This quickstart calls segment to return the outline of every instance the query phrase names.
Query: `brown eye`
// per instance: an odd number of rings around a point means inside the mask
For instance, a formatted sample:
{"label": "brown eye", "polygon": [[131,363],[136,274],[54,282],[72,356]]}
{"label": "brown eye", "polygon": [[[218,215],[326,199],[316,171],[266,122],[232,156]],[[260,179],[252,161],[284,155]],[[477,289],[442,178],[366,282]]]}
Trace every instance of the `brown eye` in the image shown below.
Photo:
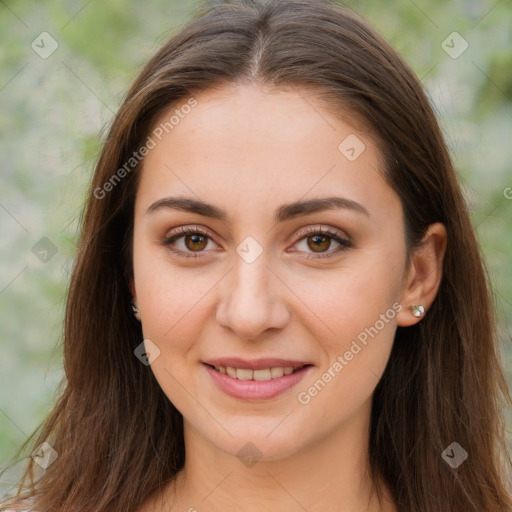
{"label": "brown eye", "polygon": [[208,242],[206,237],[202,235],[196,234],[192,234],[190,235],[186,235],[184,239],[186,248],[192,251],[201,251],[206,247]]}
{"label": "brown eye", "polygon": [[184,227],[176,230],[168,236],[164,237],[161,243],[171,252],[179,256],[195,258],[209,254],[207,249],[210,241],[214,246],[215,243],[210,235],[206,232],[198,228],[188,227]]}
{"label": "brown eye", "polygon": [[309,248],[315,252],[323,252],[329,248],[331,244],[331,237],[316,234],[312,236],[307,237],[308,242],[307,243]]}
{"label": "brown eye", "polygon": [[342,234],[330,229],[319,228],[307,229],[300,232],[297,236],[302,237],[295,245],[298,251],[306,254],[305,259],[319,259],[332,257],[354,246],[349,239],[343,237]]}

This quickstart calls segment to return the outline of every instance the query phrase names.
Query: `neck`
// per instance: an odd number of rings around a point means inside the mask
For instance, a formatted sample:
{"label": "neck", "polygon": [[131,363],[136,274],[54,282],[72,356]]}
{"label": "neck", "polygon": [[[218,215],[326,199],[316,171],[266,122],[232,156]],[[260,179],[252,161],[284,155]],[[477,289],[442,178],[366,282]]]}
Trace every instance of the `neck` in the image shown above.
{"label": "neck", "polygon": [[186,419],[184,424],[186,455],[186,463],[174,481],[163,490],[160,500],[161,511],[200,511],[221,512],[239,511],[243,503],[243,511],[250,512],[275,511],[289,512],[303,510],[314,512],[333,510],[340,512],[396,512],[389,490],[383,485],[383,500],[380,504],[376,494],[372,490],[372,480],[369,473],[368,458],[368,441],[371,404],[367,405],[361,413],[329,435],[312,441],[300,450],[283,458],[271,460],[262,459],[243,462],[241,458],[223,451],[206,439]]}

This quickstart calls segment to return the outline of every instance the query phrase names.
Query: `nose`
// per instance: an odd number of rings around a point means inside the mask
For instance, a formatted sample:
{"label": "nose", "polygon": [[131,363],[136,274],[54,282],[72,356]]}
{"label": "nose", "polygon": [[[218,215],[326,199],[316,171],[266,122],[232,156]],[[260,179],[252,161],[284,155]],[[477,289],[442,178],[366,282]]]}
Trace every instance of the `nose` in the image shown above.
{"label": "nose", "polygon": [[282,329],[287,325],[290,316],[288,307],[282,297],[286,288],[268,267],[268,262],[264,252],[254,262],[248,263],[236,254],[234,266],[223,281],[222,294],[216,313],[216,319],[219,324],[235,333],[238,337],[248,340],[255,340],[262,337],[266,331],[273,329]]}

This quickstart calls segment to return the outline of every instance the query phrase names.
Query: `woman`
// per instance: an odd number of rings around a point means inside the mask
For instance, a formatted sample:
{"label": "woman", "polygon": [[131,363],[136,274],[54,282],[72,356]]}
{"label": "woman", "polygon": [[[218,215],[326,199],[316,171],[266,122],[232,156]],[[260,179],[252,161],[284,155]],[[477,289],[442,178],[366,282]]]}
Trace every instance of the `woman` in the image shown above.
{"label": "woman", "polygon": [[499,362],[491,299],[479,249],[443,137],[421,85],[405,62],[368,24],[345,8],[322,1],[229,2],[204,11],[162,47],[136,79],[114,121],[99,159],[90,189],[66,309],[64,351],[66,388],[33,445],[34,453],[24,477],[41,467],[34,489],[29,488],[10,506],[20,511],[27,496],[35,510],[95,511],[268,510],[425,512],[510,511],[510,463],[503,436],[502,400],[510,401]]}

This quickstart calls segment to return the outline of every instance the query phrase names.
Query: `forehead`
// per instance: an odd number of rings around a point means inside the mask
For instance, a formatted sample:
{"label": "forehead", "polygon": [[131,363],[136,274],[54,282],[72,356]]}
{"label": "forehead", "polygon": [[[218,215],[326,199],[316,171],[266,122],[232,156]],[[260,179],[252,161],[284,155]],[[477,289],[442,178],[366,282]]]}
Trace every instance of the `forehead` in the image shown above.
{"label": "forehead", "polygon": [[[343,120],[330,114],[310,92],[298,89],[266,90],[256,85],[231,84],[222,88],[205,91],[194,96],[194,103],[185,100],[165,111],[156,122],[152,134],[157,128],[161,141],[154,137],[156,144],[145,157],[136,203],[147,205],[165,195],[181,195],[212,199],[213,194],[219,206],[243,208],[246,213],[252,206],[256,210],[304,198],[340,194],[367,205],[369,209],[389,206],[389,202],[399,200],[380,175],[380,153],[367,134],[356,129],[348,122],[350,115],[346,113]],[[193,104],[193,108],[182,108],[188,104]]]}

